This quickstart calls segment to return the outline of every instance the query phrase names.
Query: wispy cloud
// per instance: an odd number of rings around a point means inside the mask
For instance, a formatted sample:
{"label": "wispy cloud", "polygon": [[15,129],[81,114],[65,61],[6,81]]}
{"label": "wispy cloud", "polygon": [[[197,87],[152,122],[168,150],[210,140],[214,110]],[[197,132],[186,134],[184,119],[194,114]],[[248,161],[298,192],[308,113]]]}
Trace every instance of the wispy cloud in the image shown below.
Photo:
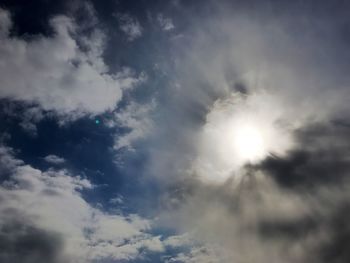
{"label": "wispy cloud", "polygon": [[126,35],[128,40],[131,41],[132,41],[142,36],[142,32],[143,30],[137,18],[130,16],[132,15],[126,14],[117,14],[116,17],[117,17],[119,22],[119,26],[120,30],[124,32]]}
{"label": "wispy cloud", "polygon": [[155,100],[147,104],[141,104],[134,102],[130,102],[125,108],[120,111],[116,112],[113,119],[107,124],[110,126],[117,126],[129,130],[124,134],[117,134],[115,137],[115,141],[114,150],[120,150],[122,149],[131,151],[134,150],[133,144],[151,134],[153,127],[152,113],[155,109],[156,105]]}
{"label": "wispy cloud", "polygon": [[175,27],[171,18],[166,17],[162,14],[158,14],[157,17],[157,19],[161,28],[165,31],[169,31],[174,29]]}

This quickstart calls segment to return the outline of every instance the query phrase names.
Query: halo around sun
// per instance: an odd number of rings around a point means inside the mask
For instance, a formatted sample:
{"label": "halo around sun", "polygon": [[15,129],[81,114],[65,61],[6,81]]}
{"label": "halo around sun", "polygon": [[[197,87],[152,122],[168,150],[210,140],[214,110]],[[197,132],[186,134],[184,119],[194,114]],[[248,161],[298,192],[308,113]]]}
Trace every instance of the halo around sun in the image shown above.
{"label": "halo around sun", "polygon": [[292,141],[290,133],[287,129],[279,124],[282,113],[279,106],[268,94],[264,93],[253,94],[247,97],[236,93],[227,99],[217,101],[207,116],[206,122],[200,133],[200,138],[197,156],[193,168],[195,173],[203,180],[217,182],[222,182],[239,173],[239,170],[247,164],[255,164],[268,157],[270,153],[282,155],[292,146]]}

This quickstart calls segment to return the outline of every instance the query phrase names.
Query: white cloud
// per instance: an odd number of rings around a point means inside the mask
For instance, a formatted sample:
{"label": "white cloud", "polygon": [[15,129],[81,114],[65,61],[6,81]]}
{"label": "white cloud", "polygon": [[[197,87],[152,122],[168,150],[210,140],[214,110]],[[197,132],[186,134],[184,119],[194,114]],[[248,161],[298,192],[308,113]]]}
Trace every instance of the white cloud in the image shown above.
{"label": "white cloud", "polygon": [[119,149],[134,150],[133,145],[135,142],[143,138],[151,133],[153,126],[153,122],[150,115],[155,108],[155,101],[153,101],[148,104],[139,104],[134,102],[130,102],[122,111],[118,112],[114,115],[114,119],[107,125],[112,126],[118,125],[117,126],[129,129],[129,132],[123,135],[116,135],[114,149],[119,150]]}
{"label": "white cloud", "polygon": [[164,249],[159,237],[148,234],[152,222],[137,215],[108,214],[88,204],[81,196],[80,190],[94,188],[89,181],[77,176],[73,177],[65,170],[54,171],[50,170],[44,172],[27,165],[13,157],[10,148],[0,147],[0,153],[1,169],[6,169],[11,177],[0,185],[0,229],[14,219],[14,213],[31,225],[36,228],[58,234],[63,240],[62,258],[70,259],[66,262],[89,262],[96,259],[111,258],[117,260],[123,259],[127,260],[139,257],[141,249],[160,252]]}
{"label": "white cloud", "polygon": [[142,36],[142,32],[143,30],[138,20],[128,14],[119,14],[117,15],[116,15],[119,21],[119,26],[120,30],[124,32],[127,36],[127,40],[132,41]]}
{"label": "white cloud", "polygon": [[111,204],[115,205],[119,205],[124,203],[124,199],[122,195],[118,195],[115,197],[110,199],[109,202]]}
{"label": "white cloud", "polygon": [[195,263],[199,262],[204,263],[225,262],[230,262],[228,261],[223,261],[222,256],[221,254],[218,254],[218,252],[205,246],[195,246],[197,247],[192,247],[189,252],[181,252],[179,253],[175,256],[165,260],[166,263],[180,263],[178,262],[185,263]]}
{"label": "white cloud", "polygon": [[164,17],[164,15],[162,14],[158,14],[157,17],[158,22],[161,28],[165,31],[169,31],[175,28],[175,27],[171,19],[171,18]]}
{"label": "white cloud", "polygon": [[181,251],[176,254],[171,256],[165,256],[164,258],[166,263],[179,262],[185,263],[196,262],[226,262],[224,257],[225,251],[221,249],[213,244],[202,242],[196,239],[194,233],[188,232],[183,234],[171,236],[162,241],[165,246],[177,249],[179,251]]}
{"label": "white cloud", "polygon": [[48,156],[44,157],[44,160],[49,163],[52,164],[63,164],[65,161],[65,159],[55,155],[46,155]]}
{"label": "white cloud", "polygon": [[[108,68],[102,57],[105,38],[101,31],[94,29],[90,36],[80,36],[79,31],[79,26],[66,16],[58,16],[51,19],[50,24],[55,33],[51,38],[39,35],[33,36],[31,40],[25,40],[18,37],[12,37],[8,34],[12,24],[10,15],[7,11],[0,9],[0,54],[1,58],[0,67],[0,76],[1,82],[0,97],[15,100],[38,104],[45,110],[52,110],[60,114],[73,114],[77,116],[84,114],[98,114],[115,107],[122,97],[123,90],[132,86],[139,81],[127,70],[114,74],[108,73]],[[80,45],[84,46],[85,52],[81,50]]]}

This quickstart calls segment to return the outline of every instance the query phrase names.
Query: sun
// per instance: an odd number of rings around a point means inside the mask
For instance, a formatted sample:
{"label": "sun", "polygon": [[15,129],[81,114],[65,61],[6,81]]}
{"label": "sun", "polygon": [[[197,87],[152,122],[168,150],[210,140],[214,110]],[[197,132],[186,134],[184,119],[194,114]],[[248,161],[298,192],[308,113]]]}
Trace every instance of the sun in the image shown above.
{"label": "sun", "polygon": [[192,163],[194,173],[199,175],[200,178],[208,182],[224,182],[229,178],[238,178],[241,171],[248,164],[256,164],[271,156],[283,156],[293,147],[294,143],[291,128],[293,124],[284,122],[284,113],[283,108],[272,94],[264,93],[253,93],[248,96],[244,96],[236,93],[231,96],[221,100],[216,101],[206,116],[206,121],[200,131],[197,143],[197,156]]}
{"label": "sun", "polygon": [[257,128],[252,125],[244,125],[241,127],[236,127],[233,137],[234,137],[233,145],[238,156],[240,158],[244,161],[250,162],[254,162],[262,159],[266,154],[266,150],[265,148],[263,135],[261,131]]}

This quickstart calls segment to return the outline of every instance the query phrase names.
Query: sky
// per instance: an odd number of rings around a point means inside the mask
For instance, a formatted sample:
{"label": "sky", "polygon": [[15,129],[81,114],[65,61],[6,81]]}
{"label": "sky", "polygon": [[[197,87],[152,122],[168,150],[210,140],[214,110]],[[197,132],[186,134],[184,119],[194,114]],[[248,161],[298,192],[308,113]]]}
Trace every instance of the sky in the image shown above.
{"label": "sky", "polygon": [[343,0],[328,1],[242,0],[167,0],[45,1],[0,0],[0,262],[5,263],[211,263],[350,263],[349,243],[350,239],[350,74],[350,2]]}

